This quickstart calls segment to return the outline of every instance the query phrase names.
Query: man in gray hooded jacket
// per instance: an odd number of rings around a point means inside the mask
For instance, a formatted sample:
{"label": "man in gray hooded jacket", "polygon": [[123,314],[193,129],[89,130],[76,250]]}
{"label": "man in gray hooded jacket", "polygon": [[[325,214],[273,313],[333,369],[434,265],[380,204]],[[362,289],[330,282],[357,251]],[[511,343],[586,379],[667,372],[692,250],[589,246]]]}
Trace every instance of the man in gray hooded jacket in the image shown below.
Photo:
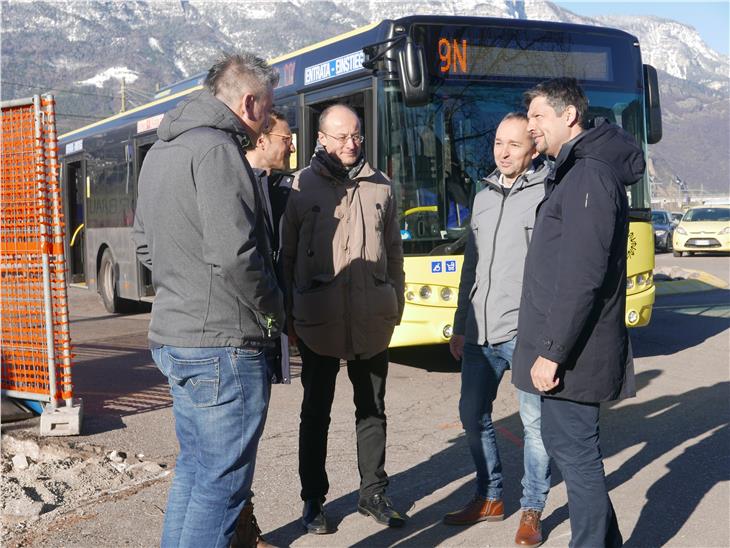
{"label": "man in gray hooded jacket", "polygon": [[[494,521],[503,519],[501,462],[491,419],[492,405],[504,372],[510,368],[515,345],[524,263],[538,205],[544,196],[544,181],[549,171],[549,165],[538,160],[534,143],[527,130],[527,116],[523,113],[510,113],[505,116],[496,130],[494,146],[495,171],[487,177],[486,186],[475,198],[460,284],[458,303],[450,347],[455,359],[462,359],[462,383],[459,411],[476,469],[476,492],[473,499],[463,508],[444,517],[444,522],[453,525],[466,525],[485,520]],[[537,546],[542,542],[540,518],[550,486],[549,460],[542,443],[540,432],[540,397],[519,391],[520,413],[525,432],[522,516],[515,540],[518,546]]]}
{"label": "man in gray hooded jacket", "polygon": [[133,237],[139,259],[152,270],[152,279],[156,292],[149,333],[153,359],[170,384],[176,428],[180,449],[163,525],[162,546],[228,547],[240,512],[249,501],[258,441],[262,432],[269,399],[269,379],[263,350],[277,337],[284,318],[283,297],[277,282],[260,193],[245,154],[268,122],[278,75],[261,59],[251,54],[227,55],[209,70],[204,91],[196,92],[165,115],[158,130],[159,139],[147,155],[141,171]]}

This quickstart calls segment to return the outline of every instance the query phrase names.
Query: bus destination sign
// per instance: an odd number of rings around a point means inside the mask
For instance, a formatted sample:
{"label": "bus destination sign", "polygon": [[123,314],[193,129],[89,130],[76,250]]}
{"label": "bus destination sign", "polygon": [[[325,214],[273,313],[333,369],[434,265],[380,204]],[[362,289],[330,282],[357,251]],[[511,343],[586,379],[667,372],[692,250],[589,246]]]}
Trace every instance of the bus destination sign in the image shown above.
{"label": "bus destination sign", "polygon": [[608,81],[613,78],[611,67],[611,56],[609,48],[594,45],[581,47],[569,42],[553,42],[545,41],[539,44],[541,49],[525,47],[518,43],[496,44],[473,43],[469,38],[448,38],[441,36],[436,43],[436,55],[432,58],[438,66],[436,73],[441,76],[448,77],[466,76],[508,78],[551,78],[561,76],[573,77],[582,80]]}

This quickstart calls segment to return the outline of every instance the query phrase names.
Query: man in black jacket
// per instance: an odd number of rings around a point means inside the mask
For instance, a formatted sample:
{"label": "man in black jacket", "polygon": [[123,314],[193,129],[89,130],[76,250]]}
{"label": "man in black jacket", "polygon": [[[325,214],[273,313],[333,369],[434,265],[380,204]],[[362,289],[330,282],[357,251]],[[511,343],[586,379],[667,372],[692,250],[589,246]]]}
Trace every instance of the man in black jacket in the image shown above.
{"label": "man in black jacket", "polygon": [[554,169],[546,181],[546,197],[539,207],[532,241],[526,259],[517,344],[513,360],[513,382],[519,389],[542,394],[542,437],[547,451],[561,470],[567,488],[572,536],[570,547],[621,546],[622,538],[607,490],[599,441],[599,403],[631,396],[635,393],[631,352],[625,321],[626,250],[628,231],[628,201],[625,187],[641,179],[645,168],[643,152],[630,135],[602,118],[587,124],[587,99],[575,79],[561,78],[543,82],[525,94],[530,130],[538,151],[556,159]]}

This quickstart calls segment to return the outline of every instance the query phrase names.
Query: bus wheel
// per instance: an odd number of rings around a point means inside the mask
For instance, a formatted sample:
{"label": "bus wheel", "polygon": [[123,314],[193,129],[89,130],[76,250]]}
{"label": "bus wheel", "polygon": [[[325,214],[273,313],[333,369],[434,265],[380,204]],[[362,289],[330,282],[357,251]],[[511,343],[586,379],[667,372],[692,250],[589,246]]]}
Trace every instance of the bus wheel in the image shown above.
{"label": "bus wheel", "polygon": [[107,247],[102,256],[98,277],[98,290],[107,311],[111,313],[116,313],[121,312],[122,302],[117,293],[115,278],[115,264],[111,252]]}
{"label": "bus wheel", "polygon": [[682,256],[682,252],[680,251],[675,251],[677,250],[673,251],[673,256],[676,257],[680,257]]}

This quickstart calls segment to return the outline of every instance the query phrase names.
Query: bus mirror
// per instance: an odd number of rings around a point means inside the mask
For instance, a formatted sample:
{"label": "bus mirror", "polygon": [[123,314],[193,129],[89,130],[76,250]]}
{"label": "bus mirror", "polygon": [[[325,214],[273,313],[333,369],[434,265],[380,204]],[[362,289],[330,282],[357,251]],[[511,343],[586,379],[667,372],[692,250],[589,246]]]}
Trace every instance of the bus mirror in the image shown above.
{"label": "bus mirror", "polygon": [[646,111],[647,140],[648,144],[656,144],[662,139],[662,121],[658,80],[656,69],[652,65],[643,64],[644,74],[644,87]]}
{"label": "bus mirror", "polygon": [[427,88],[427,77],[424,52],[422,47],[413,43],[409,37],[401,48],[398,49],[398,69],[400,85],[405,105],[409,107],[422,106],[428,103],[429,99]]}

